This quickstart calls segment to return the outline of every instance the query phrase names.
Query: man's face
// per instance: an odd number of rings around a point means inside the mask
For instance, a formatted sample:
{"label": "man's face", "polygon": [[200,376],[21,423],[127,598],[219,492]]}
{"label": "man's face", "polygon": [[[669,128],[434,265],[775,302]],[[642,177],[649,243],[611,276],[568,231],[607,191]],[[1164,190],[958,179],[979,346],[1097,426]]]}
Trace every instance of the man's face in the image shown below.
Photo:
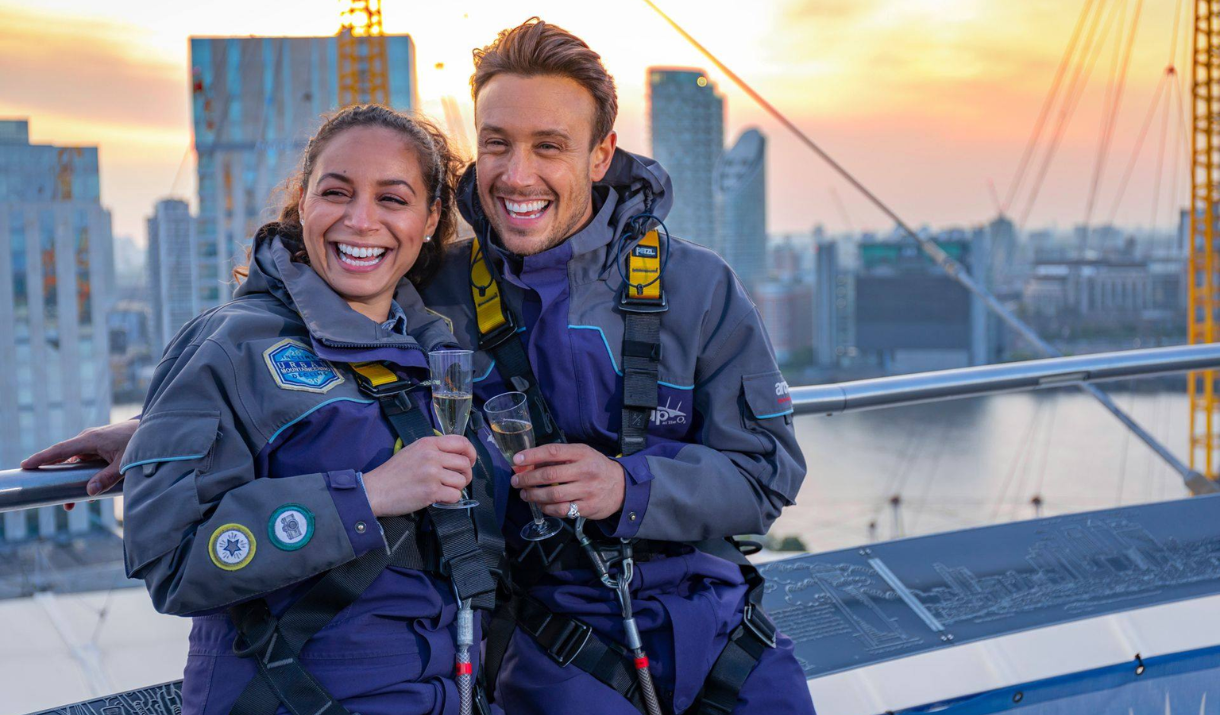
{"label": "man's face", "polygon": [[476,97],[475,119],[478,141],[476,165],[480,200],[492,225],[507,249],[519,255],[532,255],[554,247],[582,228],[592,218],[592,183],[601,179],[609,168],[616,142],[614,131],[594,146],[592,140],[596,109],[593,96],[577,82],[566,77],[499,74],[486,83]]}

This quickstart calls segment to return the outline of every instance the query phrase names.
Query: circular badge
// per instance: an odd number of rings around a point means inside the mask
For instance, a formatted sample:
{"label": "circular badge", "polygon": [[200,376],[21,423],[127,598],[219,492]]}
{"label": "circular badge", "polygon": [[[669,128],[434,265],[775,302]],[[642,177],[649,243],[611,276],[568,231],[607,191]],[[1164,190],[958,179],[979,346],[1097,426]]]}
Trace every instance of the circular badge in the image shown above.
{"label": "circular badge", "polygon": [[216,566],[224,570],[231,571],[239,570],[249,564],[253,557],[256,549],[256,541],[251,531],[244,526],[230,523],[220,526],[213,533],[209,541],[209,552],[211,559]]}
{"label": "circular badge", "polygon": [[306,545],[312,537],[314,530],[314,516],[310,510],[297,504],[287,504],[277,509],[270,518],[268,525],[268,534],[273,544],[279,549],[289,551],[300,549]]}

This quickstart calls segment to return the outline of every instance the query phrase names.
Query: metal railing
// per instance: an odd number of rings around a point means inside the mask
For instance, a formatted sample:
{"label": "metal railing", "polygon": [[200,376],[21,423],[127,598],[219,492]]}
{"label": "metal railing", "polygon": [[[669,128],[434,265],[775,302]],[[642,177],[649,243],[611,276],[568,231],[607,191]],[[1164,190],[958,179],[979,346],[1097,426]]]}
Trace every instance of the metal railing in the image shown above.
{"label": "metal railing", "polygon": [[[1220,343],[1146,349],[1027,361],[792,388],[790,392],[795,414],[833,414],[1040,389],[1077,386],[1099,382],[1205,370],[1220,369]],[[117,488],[96,497],[88,497],[85,487],[88,481],[103,465],[95,463],[49,467],[33,470],[0,470],[0,512],[117,496],[121,491]],[[1194,494],[1217,492],[1217,486],[1197,473],[1184,480]]]}

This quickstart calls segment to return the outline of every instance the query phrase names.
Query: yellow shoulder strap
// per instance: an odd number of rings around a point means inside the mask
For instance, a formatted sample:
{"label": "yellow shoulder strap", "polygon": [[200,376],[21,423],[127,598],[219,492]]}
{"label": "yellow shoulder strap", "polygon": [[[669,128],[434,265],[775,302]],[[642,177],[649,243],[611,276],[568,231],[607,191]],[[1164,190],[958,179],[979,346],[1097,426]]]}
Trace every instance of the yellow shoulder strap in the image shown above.
{"label": "yellow shoulder strap", "polygon": [[659,300],[662,295],[662,287],[660,277],[661,258],[658,232],[654,229],[648,232],[645,236],[629,253],[627,259],[627,278],[629,285],[626,300]]}
{"label": "yellow shoulder strap", "polygon": [[474,239],[471,243],[470,273],[472,294],[476,308],[477,318],[480,335],[486,336],[507,325],[508,321],[504,314],[498,285],[490,273],[487,264],[483,259],[482,249],[478,240]]}

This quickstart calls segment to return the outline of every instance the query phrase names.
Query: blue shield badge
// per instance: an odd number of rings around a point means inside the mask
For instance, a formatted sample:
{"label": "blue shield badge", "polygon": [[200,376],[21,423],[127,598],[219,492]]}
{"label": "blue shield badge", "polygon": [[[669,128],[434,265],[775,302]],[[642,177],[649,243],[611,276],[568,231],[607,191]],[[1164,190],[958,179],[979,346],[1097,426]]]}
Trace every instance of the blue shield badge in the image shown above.
{"label": "blue shield badge", "polygon": [[282,389],[321,393],[325,393],[345,380],[328,361],[319,358],[309,347],[296,340],[286,338],[264,352],[264,358],[277,385]]}

